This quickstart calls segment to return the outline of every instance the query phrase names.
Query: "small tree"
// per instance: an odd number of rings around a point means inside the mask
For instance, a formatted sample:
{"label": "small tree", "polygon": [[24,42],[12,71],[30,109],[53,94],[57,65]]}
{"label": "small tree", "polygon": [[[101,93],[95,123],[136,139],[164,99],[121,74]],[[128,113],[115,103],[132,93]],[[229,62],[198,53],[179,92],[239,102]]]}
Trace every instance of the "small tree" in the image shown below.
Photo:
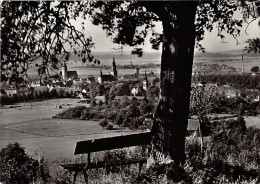
{"label": "small tree", "polygon": [[106,119],[102,119],[100,123],[100,124],[103,128],[104,129],[108,124],[107,120]]}
{"label": "small tree", "polygon": [[109,124],[110,125],[107,125],[106,129],[111,131],[112,129],[113,131],[113,125]]}
{"label": "small tree", "polygon": [[259,66],[254,66],[251,68],[251,72],[259,72]]}
{"label": "small tree", "polygon": [[51,98],[55,98],[59,95],[58,94],[56,89],[52,89],[50,92],[50,96]]}
{"label": "small tree", "polygon": [[38,99],[39,98],[38,91],[34,91],[33,97],[35,98],[33,99]]}
{"label": "small tree", "polygon": [[25,153],[25,148],[21,147],[18,143],[13,143],[15,144],[8,144],[7,147],[3,148],[0,152],[0,161],[1,165],[0,170],[0,181],[7,184],[22,183],[29,183],[39,181],[41,181],[41,183],[47,183],[50,177],[48,168],[47,167],[44,163],[43,161],[38,162],[40,161],[34,159]]}
{"label": "small tree", "polygon": [[93,100],[95,99],[91,100],[90,105],[91,108],[95,107],[97,105],[95,100]]}

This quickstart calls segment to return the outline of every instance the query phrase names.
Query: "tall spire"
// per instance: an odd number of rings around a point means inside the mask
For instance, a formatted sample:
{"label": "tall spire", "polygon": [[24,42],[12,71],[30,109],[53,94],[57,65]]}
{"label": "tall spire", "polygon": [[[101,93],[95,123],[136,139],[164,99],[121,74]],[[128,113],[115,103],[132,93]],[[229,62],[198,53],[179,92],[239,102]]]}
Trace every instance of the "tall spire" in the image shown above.
{"label": "tall spire", "polygon": [[114,56],[113,56],[112,69],[111,67],[112,71],[112,74],[114,77],[116,81],[118,77],[117,68],[116,70],[116,65]]}
{"label": "tall spire", "polygon": [[62,76],[63,80],[67,80],[67,66],[65,60],[63,61],[62,70]]}
{"label": "tall spire", "polygon": [[113,60],[112,65],[115,66],[116,66],[114,55],[113,56]]}
{"label": "tall spire", "polygon": [[146,67],[145,69],[145,77],[143,81],[143,89],[146,90],[147,90],[148,86],[148,80],[146,72]]}
{"label": "tall spire", "polygon": [[103,81],[103,76],[101,66],[100,68],[100,76],[98,78],[99,83],[102,84],[103,84],[104,80]]}

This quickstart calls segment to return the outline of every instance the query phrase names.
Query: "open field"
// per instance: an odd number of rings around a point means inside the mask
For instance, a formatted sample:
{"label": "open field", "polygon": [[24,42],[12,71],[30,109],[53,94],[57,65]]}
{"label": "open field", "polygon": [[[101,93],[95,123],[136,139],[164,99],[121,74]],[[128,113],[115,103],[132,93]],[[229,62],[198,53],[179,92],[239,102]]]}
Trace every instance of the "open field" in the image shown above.
{"label": "open field", "polygon": [[260,57],[244,57],[244,63],[242,61],[241,57],[235,56],[236,57],[227,58],[229,57],[221,58],[195,58],[194,61],[195,64],[201,63],[208,64],[224,64],[228,66],[233,67],[235,68],[237,72],[242,72],[242,66],[244,65],[244,72],[252,72],[250,71],[253,66],[259,66]]}
{"label": "open field", "polygon": [[260,129],[260,115],[256,116],[244,116],[245,122],[246,120],[246,125],[247,127],[254,126],[259,129]]}
{"label": "open field", "polygon": [[[246,122],[246,126],[249,127],[254,127],[254,126],[259,129],[260,129],[260,114],[256,115],[258,116],[243,116]],[[218,119],[215,119],[215,120],[219,119],[218,120],[222,119],[225,120],[233,119],[237,119],[237,115],[233,114],[211,114],[213,115],[209,115],[209,117],[216,118]],[[214,121],[214,119],[212,120],[210,121]]]}
{"label": "open field", "polygon": [[[0,120],[0,150],[9,143],[17,142],[27,149],[25,151],[32,155],[36,155],[36,158],[40,157],[44,157],[48,164],[52,172],[56,169],[58,165],[64,160],[74,161],[82,156],[74,156],[74,149],[77,141],[113,136],[119,136],[134,133],[133,131],[126,129],[117,129],[110,131],[102,128],[97,121],[76,120],[64,119],[51,119],[52,116],[70,107],[72,107],[83,104],[78,104],[79,99],[72,99],[67,98],[63,99],[52,99],[48,100],[15,104],[16,108],[8,108],[11,106],[5,106],[1,109]],[[248,127],[253,125],[260,129],[260,114],[256,117],[250,116],[245,118]],[[62,105],[62,109],[57,108],[57,104]]]}
{"label": "open field", "polygon": [[[117,129],[110,131],[102,128],[97,121],[73,120],[57,119],[53,119],[50,117],[64,110],[64,109],[56,109],[56,99],[43,102],[33,102],[32,111],[29,103],[21,104],[15,104],[22,106],[19,108],[12,108],[2,109],[0,116],[1,123],[0,124],[0,150],[9,143],[17,142],[26,148],[26,152],[37,157],[44,157],[52,171],[65,159],[68,160],[75,160],[81,156],[73,156],[75,146],[77,141],[104,137],[124,135],[134,133],[131,131],[126,129],[122,130]],[[59,99],[59,104],[72,104],[69,106],[63,106],[66,108],[77,105],[78,99]],[[50,108],[44,104],[51,104]]]}

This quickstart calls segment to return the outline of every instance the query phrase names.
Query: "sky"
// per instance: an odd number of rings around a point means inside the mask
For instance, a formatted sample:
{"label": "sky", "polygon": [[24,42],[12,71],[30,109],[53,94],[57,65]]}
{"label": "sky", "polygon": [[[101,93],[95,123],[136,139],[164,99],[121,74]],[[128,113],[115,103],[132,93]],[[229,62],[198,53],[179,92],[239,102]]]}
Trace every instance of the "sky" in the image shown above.
{"label": "sky", "polygon": [[[237,41],[231,36],[225,33],[225,42],[227,43],[222,43],[219,37],[217,37],[217,29],[215,29],[211,32],[206,32],[204,36],[204,40],[201,41],[202,46],[206,48],[206,52],[214,52],[231,50],[242,49],[247,45],[245,41],[250,38],[255,38],[260,36],[260,26],[257,25],[259,20],[255,20],[257,21],[252,22],[247,29],[247,35],[245,32],[246,24],[243,25],[240,36],[237,39],[240,44],[237,44]],[[101,52],[109,52],[114,51],[121,46],[113,43],[112,37],[107,37],[105,32],[101,26],[96,26],[92,24],[89,20],[84,20],[86,29],[85,34],[87,36],[91,36],[95,45],[95,49],[92,51]],[[145,40],[145,44],[143,47],[144,52],[156,52],[155,50],[151,48],[149,41],[149,37]],[[157,23],[155,28],[158,32],[162,32],[162,28],[161,23]],[[71,23],[80,28],[82,20],[77,20]],[[125,45],[124,51],[130,51],[133,49]],[[236,12],[234,16],[236,18],[241,17],[241,13]],[[195,51],[199,51],[196,48]],[[157,52],[161,52],[161,50],[157,51]]]}

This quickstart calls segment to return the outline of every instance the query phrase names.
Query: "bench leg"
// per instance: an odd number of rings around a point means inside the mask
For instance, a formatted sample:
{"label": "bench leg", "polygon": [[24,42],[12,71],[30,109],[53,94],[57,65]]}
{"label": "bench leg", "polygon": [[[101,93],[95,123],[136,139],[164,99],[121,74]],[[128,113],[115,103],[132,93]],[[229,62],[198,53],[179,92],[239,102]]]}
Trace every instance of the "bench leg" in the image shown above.
{"label": "bench leg", "polygon": [[111,172],[111,168],[105,164],[104,170],[105,168],[105,174],[107,175]]}
{"label": "bench leg", "polygon": [[139,169],[138,176],[140,176],[141,170],[144,163],[139,163]]}
{"label": "bench leg", "polygon": [[75,171],[73,179],[73,184],[75,184],[78,173],[78,171]]}
{"label": "bench leg", "polygon": [[88,177],[87,170],[83,170],[83,173],[86,184],[88,184]]}

